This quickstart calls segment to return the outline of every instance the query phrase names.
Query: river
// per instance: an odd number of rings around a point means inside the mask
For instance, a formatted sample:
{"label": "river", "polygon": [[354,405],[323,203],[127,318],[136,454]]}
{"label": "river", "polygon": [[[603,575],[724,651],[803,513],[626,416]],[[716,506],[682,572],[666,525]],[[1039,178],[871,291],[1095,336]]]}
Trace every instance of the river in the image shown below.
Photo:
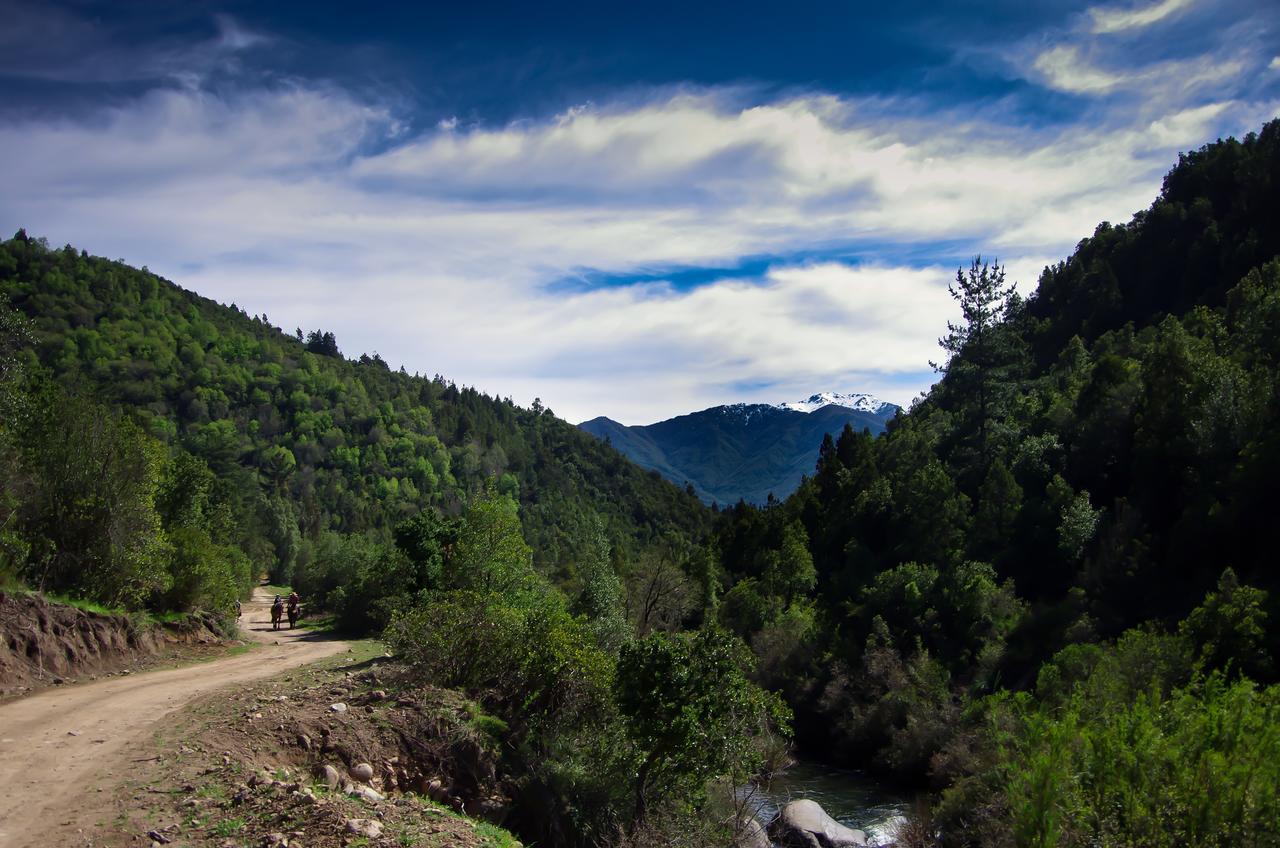
{"label": "river", "polygon": [[817,802],[830,816],[847,826],[865,831],[871,844],[885,844],[893,841],[893,827],[910,806],[909,798],[889,792],[860,772],[839,769],[810,762],[800,762],[774,778],[768,787],[745,787],[738,791],[755,810],[756,817],[762,824],[771,821],[781,807],[791,800],[806,798]]}

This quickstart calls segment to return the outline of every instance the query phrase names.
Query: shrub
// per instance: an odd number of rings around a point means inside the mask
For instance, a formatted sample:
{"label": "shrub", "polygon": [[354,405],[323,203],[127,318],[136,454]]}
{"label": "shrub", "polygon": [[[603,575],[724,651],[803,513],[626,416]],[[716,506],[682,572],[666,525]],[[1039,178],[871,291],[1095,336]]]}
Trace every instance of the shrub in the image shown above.
{"label": "shrub", "polygon": [[759,771],[765,753],[760,741],[775,732],[786,732],[791,715],[778,698],[751,683],[747,676],[753,663],[749,649],[733,636],[713,627],[691,634],[656,634],[624,646],[620,655],[614,693],[629,745],[626,774],[631,776],[633,822],[642,823],[649,808],[679,799],[684,807],[697,810],[705,799],[706,781],[721,774],[733,774],[744,780]]}
{"label": "shrub", "polygon": [[[1123,688],[1095,680],[1077,689],[1064,708],[1055,711],[1023,698],[1016,702],[1017,728],[1002,740],[998,776],[1007,809],[1006,823],[1017,844],[1031,846],[1112,845],[1180,845],[1227,846],[1280,844],[1280,686],[1261,689],[1245,679],[1229,684],[1219,673],[1167,694],[1156,683],[1129,704],[1097,698],[1096,692]],[[1103,663],[1093,677],[1114,675],[1115,666]]]}

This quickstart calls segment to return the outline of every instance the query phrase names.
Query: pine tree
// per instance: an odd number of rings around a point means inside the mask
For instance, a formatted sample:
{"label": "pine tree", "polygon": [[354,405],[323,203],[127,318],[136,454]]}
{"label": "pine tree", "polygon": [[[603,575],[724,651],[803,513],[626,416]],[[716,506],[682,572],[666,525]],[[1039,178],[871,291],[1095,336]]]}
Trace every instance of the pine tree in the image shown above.
{"label": "pine tree", "polygon": [[1000,332],[1000,324],[1014,287],[1006,282],[1005,270],[1000,264],[983,262],[980,256],[974,259],[968,272],[958,268],[955,283],[949,286],[949,293],[961,305],[962,323],[947,322],[948,332],[938,343],[950,356],[944,366],[932,363],[934,368],[945,373],[944,382],[966,400],[972,398],[975,403],[972,414],[976,417],[976,440],[983,470],[990,466],[990,424],[1002,396],[999,384],[1006,358]]}

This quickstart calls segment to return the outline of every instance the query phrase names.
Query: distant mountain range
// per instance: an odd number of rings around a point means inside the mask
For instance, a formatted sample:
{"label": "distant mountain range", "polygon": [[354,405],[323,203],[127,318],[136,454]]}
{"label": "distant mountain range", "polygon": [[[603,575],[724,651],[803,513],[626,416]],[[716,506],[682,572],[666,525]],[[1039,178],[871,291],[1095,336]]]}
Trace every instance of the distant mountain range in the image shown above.
{"label": "distant mountain range", "polygon": [[803,475],[812,473],[824,434],[838,435],[847,423],[857,430],[868,429],[874,434],[880,433],[900,407],[865,394],[824,393],[816,394],[803,401],[779,404],[738,404],[718,406],[645,426],[626,426],[603,416],[581,423],[579,427],[613,446],[641,466],[655,471],[677,484],[689,483],[702,500],[728,506],[741,499],[753,503],[764,503],[770,493],[782,500],[797,488]]}

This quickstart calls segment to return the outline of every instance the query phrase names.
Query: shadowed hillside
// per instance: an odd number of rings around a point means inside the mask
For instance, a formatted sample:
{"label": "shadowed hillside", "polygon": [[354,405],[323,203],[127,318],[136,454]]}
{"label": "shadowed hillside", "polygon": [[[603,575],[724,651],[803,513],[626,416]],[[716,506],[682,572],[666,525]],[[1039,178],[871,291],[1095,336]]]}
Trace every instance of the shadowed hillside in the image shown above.
{"label": "shadowed hillside", "polygon": [[838,435],[846,426],[879,435],[897,407],[886,405],[877,411],[857,410],[831,403],[808,413],[764,404],[739,404],[712,408],[645,426],[625,426],[602,416],[578,425],[584,430],[608,442],[639,465],[656,471],[675,483],[688,484],[705,503],[733,504],[740,500],[760,505],[772,495],[780,500],[795,490],[804,475],[811,473],[825,435]]}

